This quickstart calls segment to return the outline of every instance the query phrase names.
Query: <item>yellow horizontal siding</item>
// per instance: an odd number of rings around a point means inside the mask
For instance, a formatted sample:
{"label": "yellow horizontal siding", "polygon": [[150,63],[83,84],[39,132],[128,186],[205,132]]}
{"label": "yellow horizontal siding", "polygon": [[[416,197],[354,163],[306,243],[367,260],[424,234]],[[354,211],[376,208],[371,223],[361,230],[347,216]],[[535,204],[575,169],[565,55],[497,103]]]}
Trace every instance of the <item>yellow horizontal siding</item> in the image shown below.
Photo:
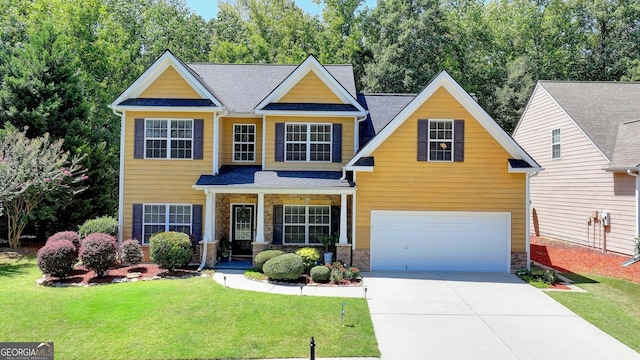
{"label": "yellow horizontal siding", "polygon": [[[441,87],[384,142],[374,151],[375,165],[373,173],[357,173],[357,201],[356,228],[357,232],[356,247],[362,249],[370,249],[370,210],[472,211],[487,212],[511,212],[512,251],[525,251],[525,203],[526,191],[525,174],[509,174],[507,160],[510,156],[502,147],[445,89]],[[465,119],[465,162],[417,162],[417,119]]]}
{"label": "yellow horizontal siding", "polygon": [[313,71],[309,71],[297,84],[293,86],[288,93],[277,102],[284,103],[344,103],[336,95]]}
{"label": "yellow horizontal siding", "polygon": [[[298,117],[268,116],[266,122],[267,127],[266,132],[265,146],[266,160],[265,170],[311,170],[334,171],[341,170],[343,165],[347,163],[353,156],[354,152],[354,123],[355,119],[352,117]],[[275,162],[275,123],[329,123],[334,124],[338,123],[342,124],[342,163],[337,163],[289,162]]]}
{"label": "yellow horizontal siding", "polygon": [[[221,148],[220,150],[222,165],[260,165],[262,160],[262,118],[221,118],[220,121],[220,134],[219,139]],[[255,162],[234,162],[233,159],[234,124],[254,124],[256,133],[255,144]]]}
{"label": "yellow horizontal siding", "polygon": [[138,96],[141,98],[202,98],[182,77],[172,66],[170,66]]}
{"label": "yellow horizontal siding", "polygon": [[[126,112],[125,144],[124,153],[124,224],[123,233],[124,239],[130,238],[132,234],[132,205],[136,203],[164,203],[197,204],[204,205],[206,199],[203,191],[195,190],[191,188],[202,174],[212,174],[212,132],[213,114],[174,112]],[[133,159],[134,139],[134,126],[136,118],[204,119],[204,155],[202,160],[173,160]]]}

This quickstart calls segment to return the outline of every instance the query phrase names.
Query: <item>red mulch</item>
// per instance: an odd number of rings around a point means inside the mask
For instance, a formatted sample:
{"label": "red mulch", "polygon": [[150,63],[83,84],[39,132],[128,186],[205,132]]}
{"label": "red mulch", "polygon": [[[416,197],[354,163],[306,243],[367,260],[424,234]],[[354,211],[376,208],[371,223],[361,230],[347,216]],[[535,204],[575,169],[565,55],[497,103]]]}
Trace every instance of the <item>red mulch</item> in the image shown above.
{"label": "red mulch", "polygon": [[140,273],[139,279],[148,278],[152,278],[156,276],[163,277],[171,276],[180,277],[184,275],[193,275],[195,272],[191,270],[176,270],[170,273],[167,269],[162,269],[156,264],[148,263],[150,264],[140,264],[134,267],[119,265],[114,266],[110,268],[105,276],[101,277],[97,277],[96,273],[83,266],[77,266],[66,279],[60,280],[54,277],[48,276],[45,280],[50,283],[57,282],[68,284],[74,284],[111,283],[113,280],[125,278],[130,273]]}
{"label": "red mulch", "polygon": [[544,265],[551,267],[560,272],[579,273],[586,273],[622,279],[636,283],[640,283],[640,262],[627,267],[623,267],[622,263],[630,259],[632,256],[621,255],[610,253],[604,253],[600,250],[554,240],[531,236],[531,260]]}

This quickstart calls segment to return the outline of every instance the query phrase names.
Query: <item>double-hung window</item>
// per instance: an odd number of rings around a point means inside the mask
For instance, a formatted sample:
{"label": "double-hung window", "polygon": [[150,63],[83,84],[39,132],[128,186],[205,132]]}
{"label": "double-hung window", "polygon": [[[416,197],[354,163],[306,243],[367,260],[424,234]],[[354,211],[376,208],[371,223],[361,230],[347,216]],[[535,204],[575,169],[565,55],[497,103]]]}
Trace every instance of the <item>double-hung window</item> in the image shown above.
{"label": "double-hung window", "polygon": [[429,120],[428,142],[429,150],[429,161],[441,161],[448,162],[453,161],[453,120]]}
{"label": "double-hung window", "polygon": [[284,244],[320,244],[323,237],[330,235],[331,221],[331,206],[326,206],[284,205]]}
{"label": "double-hung window", "polygon": [[553,129],[552,132],[552,137],[551,141],[552,145],[552,159],[559,159],[561,156],[561,130],[559,129]]}
{"label": "double-hung window", "polygon": [[234,124],[233,157],[233,162],[255,162],[255,125],[251,124]]}
{"label": "double-hung window", "polygon": [[332,124],[308,124],[286,123],[285,146],[285,161],[331,162],[332,132]]}
{"label": "double-hung window", "polygon": [[182,232],[187,234],[191,233],[192,221],[191,217],[192,211],[192,205],[168,204],[145,204],[143,208],[143,244],[149,244],[149,238],[154,234],[159,232],[170,231]]}
{"label": "double-hung window", "polygon": [[145,157],[155,159],[192,159],[193,139],[193,120],[151,119],[145,120]]}

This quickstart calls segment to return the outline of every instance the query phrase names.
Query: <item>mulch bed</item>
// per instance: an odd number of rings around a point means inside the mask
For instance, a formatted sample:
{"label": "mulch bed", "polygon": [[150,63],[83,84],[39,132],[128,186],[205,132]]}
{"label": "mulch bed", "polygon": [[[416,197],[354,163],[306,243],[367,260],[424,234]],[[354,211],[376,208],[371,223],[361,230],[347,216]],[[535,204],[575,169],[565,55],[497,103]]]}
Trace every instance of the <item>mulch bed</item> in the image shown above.
{"label": "mulch bed", "polygon": [[531,260],[554,269],[560,272],[579,273],[587,273],[621,279],[636,283],[640,283],[640,262],[627,267],[623,267],[622,263],[630,259],[632,256],[609,253],[603,253],[601,250],[549,239],[533,236],[531,238]]}
{"label": "mulch bed", "polygon": [[118,265],[111,267],[105,276],[101,277],[97,277],[96,273],[83,266],[77,266],[66,279],[62,280],[49,276],[45,279],[48,284],[56,283],[67,284],[85,285],[96,284],[105,284],[124,279],[129,275],[133,273],[140,274],[136,278],[140,280],[156,278],[177,277],[188,277],[197,275],[196,269],[185,269],[175,270],[171,272],[165,269],[161,269],[157,264],[149,263],[147,264],[140,264],[134,267],[122,265]]}

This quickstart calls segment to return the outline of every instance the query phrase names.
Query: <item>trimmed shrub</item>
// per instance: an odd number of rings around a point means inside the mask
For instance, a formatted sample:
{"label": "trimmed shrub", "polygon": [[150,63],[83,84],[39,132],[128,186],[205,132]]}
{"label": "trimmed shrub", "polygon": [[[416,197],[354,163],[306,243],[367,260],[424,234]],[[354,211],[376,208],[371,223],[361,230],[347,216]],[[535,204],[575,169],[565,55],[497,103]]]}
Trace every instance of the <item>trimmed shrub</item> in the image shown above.
{"label": "trimmed shrub", "polygon": [[355,267],[348,267],[344,264],[338,261],[330,265],[326,265],[330,270],[330,278],[332,283],[336,284],[340,284],[343,280],[348,281],[352,281],[357,280],[360,276],[360,270]]}
{"label": "trimmed shrub", "polygon": [[85,266],[91,270],[95,271],[98,277],[101,277],[107,273],[109,267],[115,262],[117,255],[117,246],[116,239],[111,235],[103,233],[95,233],[89,235],[81,241],[80,258]]}
{"label": "trimmed shrub", "polygon": [[263,267],[263,271],[270,279],[279,280],[296,280],[303,274],[304,270],[303,262],[301,257],[293,253],[289,253],[272,258],[265,263]]}
{"label": "trimmed shrub", "polygon": [[283,251],[279,250],[264,250],[266,251],[262,251],[256,255],[254,262],[254,267],[260,270],[261,271],[263,271],[263,267],[266,262],[271,259],[281,255],[285,254]]}
{"label": "trimmed shrub", "polygon": [[188,235],[180,232],[162,232],[154,235],[150,238],[150,256],[151,260],[170,271],[177,267],[180,267],[188,264],[192,256],[192,249],[190,239]]}
{"label": "trimmed shrub", "polygon": [[102,233],[110,235],[114,237],[118,235],[119,228],[118,227],[118,221],[113,217],[106,216],[88,220],[83,223],[79,228],[78,234],[82,240],[89,235],[95,233]]}
{"label": "trimmed shrub", "polygon": [[309,247],[304,247],[295,252],[302,258],[305,269],[307,271],[317,264],[320,257],[320,255],[317,249]]}
{"label": "trimmed shrub", "polygon": [[143,253],[139,243],[137,240],[125,240],[122,245],[122,262],[128,263],[132,266],[136,266],[142,261],[143,257]]}
{"label": "trimmed shrub", "polygon": [[76,249],[76,253],[79,251],[80,247],[80,239],[79,234],[73,231],[65,231],[63,232],[59,232],[52,235],[47,239],[47,243],[57,241],[64,240],[71,241],[73,245],[74,245]]}
{"label": "trimmed shrub", "polygon": [[59,240],[49,242],[37,252],[37,264],[43,273],[62,279],[66,278],[73,269],[73,267],[77,260],[77,250],[72,242],[68,240]]}
{"label": "trimmed shrub", "polygon": [[330,267],[319,265],[321,266],[316,266],[312,268],[311,269],[310,274],[314,282],[320,283],[321,282],[327,282],[330,278],[331,273],[331,269],[328,268]]}

